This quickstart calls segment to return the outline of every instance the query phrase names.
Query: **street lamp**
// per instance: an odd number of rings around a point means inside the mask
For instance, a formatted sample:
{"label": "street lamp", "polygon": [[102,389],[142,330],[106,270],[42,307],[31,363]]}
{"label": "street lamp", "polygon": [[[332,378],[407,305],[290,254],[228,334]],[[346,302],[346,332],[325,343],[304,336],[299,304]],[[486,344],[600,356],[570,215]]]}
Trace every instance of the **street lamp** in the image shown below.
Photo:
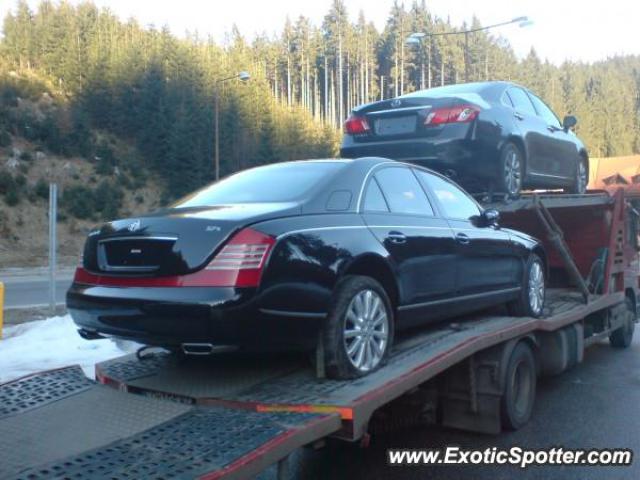
{"label": "street lamp", "polygon": [[215,144],[214,149],[214,157],[215,179],[218,182],[220,175],[219,143],[219,89],[218,85],[231,80],[238,79],[244,83],[250,79],[250,73],[246,71],[241,71],[235,75],[220,79],[215,82],[216,86],[214,94],[214,115],[215,121],[214,140]]}
{"label": "street lamp", "polygon": [[[423,43],[422,39],[430,35],[423,32],[414,32],[405,40],[405,44],[411,46],[418,46],[420,50],[420,87],[422,90],[425,86],[424,69],[424,52]],[[427,54],[429,77],[428,88],[431,88],[431,42],[429,42],[428,47]]]}
{"label": "street lamp", "polygon": [[526,16],[520,16],[507,21],[486,26],[462,31],[440,32],[431,33],[421,32],[414,32],[406,39],[405,43],[409,45],[418,45],[422,46],[422,39],[426,37],[456,35],[465,35],[465,48],[464,52],[465,68],[465,82],[468,82],[469,66],[468,41],[468,34],[483,31],[503,26],[517,23],[520,28],[526,27],[532,25],[533,21]]}

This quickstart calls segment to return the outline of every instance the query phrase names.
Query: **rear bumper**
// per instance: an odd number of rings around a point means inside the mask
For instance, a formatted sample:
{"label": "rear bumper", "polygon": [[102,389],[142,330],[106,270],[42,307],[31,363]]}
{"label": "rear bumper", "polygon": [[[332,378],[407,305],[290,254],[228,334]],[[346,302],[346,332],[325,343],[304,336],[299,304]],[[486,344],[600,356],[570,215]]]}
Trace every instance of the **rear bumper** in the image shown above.
{"label": "rear bumper", "polygon": [[210,287],[108,287],[73,283],[67,294],[67,307],[74,321],[79,328],[91,333],[130,339],[144,344],[178,348],[182,343],[210,343],[214,345],[234,346],[248,350],[308,349],[313,347],[323,318],[269,311],[262,311],[259,307],[259,298],[254,288]]}
{"label": "rear bumper", "polygon": [[474,135],[469,125],[447,125],[438,136],[397,140],[375,141],[355,141],[350,135],[345,135],[340,153],[343,158],[355,158],[373,156],[388,158],[395,160],[413,163],[448,174],[456,180],[464,184],[476,179],[489,180],[495,178],[498,173],[499,152],[496,145],[492,145]]}

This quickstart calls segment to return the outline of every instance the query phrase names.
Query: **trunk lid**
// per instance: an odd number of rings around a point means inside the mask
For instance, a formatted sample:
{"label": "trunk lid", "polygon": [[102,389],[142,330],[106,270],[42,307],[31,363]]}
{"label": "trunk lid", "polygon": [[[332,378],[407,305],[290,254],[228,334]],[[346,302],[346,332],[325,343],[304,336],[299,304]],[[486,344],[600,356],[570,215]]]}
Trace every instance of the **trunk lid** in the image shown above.
{"label": "trunk lid", "polygon": [[353,115],[365,117],[370,128],[369,132],[352,136],[356,142],[363,142],[392,140],[422,136],[438,133],[440,129],[426,128],[424,122],[428,114],[434,109],[452,105],[454,99],[450,97],[432,97],[417,96],[413,97],[401,97],[367,104],[353,110]]}
{"label": "trunk lid", "polygon": [[269,204],[241,204],[179,209],[167,209],[151,214],[113,221],[90,233],[85,244],[83,259],[84,268],[90,271],[112,275],[183,275],[203,268],[218,250],[234,233],[251,224],[268,219],[299,214],[300,206],[294,203],[273,203]]}

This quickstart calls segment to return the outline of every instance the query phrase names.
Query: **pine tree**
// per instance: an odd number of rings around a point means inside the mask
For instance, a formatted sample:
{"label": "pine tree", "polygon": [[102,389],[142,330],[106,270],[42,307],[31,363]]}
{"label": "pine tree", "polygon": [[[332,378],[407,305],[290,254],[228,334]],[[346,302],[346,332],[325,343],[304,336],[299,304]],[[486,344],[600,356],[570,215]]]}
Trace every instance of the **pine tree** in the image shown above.
{"label": "pine tree", "polygon": [[[408,11],[400,1],[394,2],[382,33],[360,12],[354,24],[350,22],[343,0],[334,0],[320,26],[305,17],[286,22],[279,36],[260,35],[249,43],[235,26],[222,45],[191,32],[185,39],[174,36],[167,27],[143,27],[133,20],[123,22],[107,9],[98,9],[94,4],[44,1],[33,12],[23,0],[4,18],[0,49],[0,140],[4,146],[12,135],[23,135],[55,152],[96,158],[98,136],[115,135],[137,146],[141,163],[159,174],[177,192],[185,192],[213,179],[213,98],[218,92],[220,101],[220,149],[223,175],[249,166],[288,159],[336,155],[340,137],[339,127],[354,106],[425,87],[445,85],[465,80],[465,70],[471,80],[513,80],[533,90],[561,116],[571,114],[578,116],[577,131],[593,156],[629,154],[640,151],[640,56],[615,57],[591,64],[568,62],[558,67],[540,58],[534,51],[519,61],[506,40],[483,31],[468,35],[468,52],[464,35],[442,35],[468,28],[431,15],[425,0],[413,0]],[[425,32],[422,50],[407,48],[405,41],[412,32]],[[217,83],[243,70],[252,73],[247,85],[235,80]],[[37,104],[39,116],[17,107],[20,98]],[[469,27],[482,26],[476,18]]]}

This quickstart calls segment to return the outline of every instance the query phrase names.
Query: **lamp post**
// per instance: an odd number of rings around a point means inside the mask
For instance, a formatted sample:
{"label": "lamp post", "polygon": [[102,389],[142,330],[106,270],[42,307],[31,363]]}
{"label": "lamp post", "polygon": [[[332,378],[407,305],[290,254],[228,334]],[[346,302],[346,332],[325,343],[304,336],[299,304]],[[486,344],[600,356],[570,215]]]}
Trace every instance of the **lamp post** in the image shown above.
{"label": "lamp post", "polygon": [[214,137],[214,158],[215,180],[218,181],[220,177],[219,141],[219,84],[232,80],[238,79],[244,82],[248,81],[250,78],[250,74],[244,70],[235,75],[217,80],[214,96],[214,118],[215,122]]}
{"label": "lamp post", "polygon": [[[422,90],[425,87],[424,62],[424,48],[422,39],[430,35],[426,33],[422,32],[415,32],[408,37],[405,42],[408,45],[417,45],[420,50],[420,66],[421,70],[420,79],[420,86]],[[428,73],[428,88],[431,88],[431,42],[429,42],[427,51]]]}
{"label": "lamp post", "polygon": [[[409,45],[419,45],[422,49],[422,40],[427,37],[455,35],[464,35],[465,39],[464,55],[465,69],[465,82],[469,82],[469,34],[477,32],[517,23],[522,28],[532,25],[534,23],[526,16],[522,16],[511,19],[511,20],[490,25],[462,31],[440,32],[429,33],[425,32],[414,32],[406,39],[405,43]],[[421,78],[421,84],[424,84],[424,78]],[[430,63],[430,50],[429,52],[429,65]],[[429,78],[430,76],[430,67],[429,69]],[[422,77],[424,77],[424,73],[422,73]]]}

